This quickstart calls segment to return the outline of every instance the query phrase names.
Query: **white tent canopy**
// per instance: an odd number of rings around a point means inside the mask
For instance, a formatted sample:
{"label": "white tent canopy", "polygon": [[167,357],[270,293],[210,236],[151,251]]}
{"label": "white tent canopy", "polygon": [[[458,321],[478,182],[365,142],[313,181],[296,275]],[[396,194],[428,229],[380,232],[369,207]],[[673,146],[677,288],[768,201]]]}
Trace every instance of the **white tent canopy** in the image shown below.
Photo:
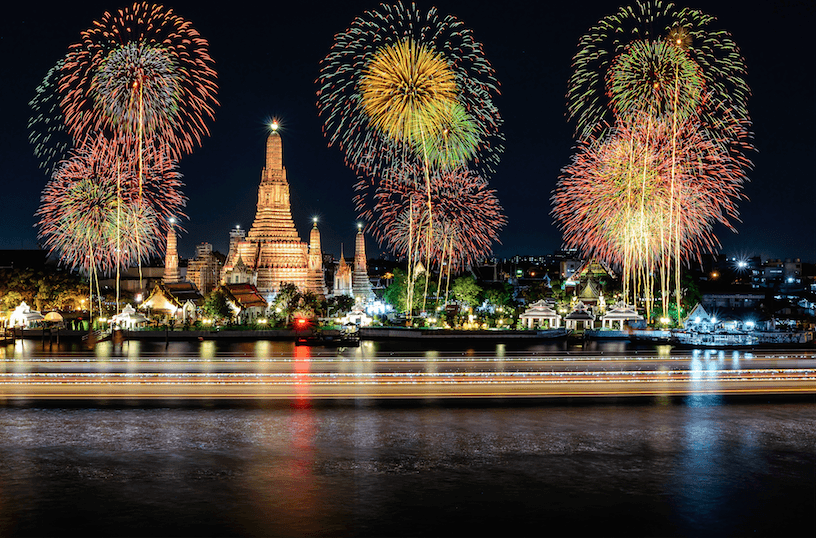
{"label": "white tent canopy", "polygon": [[31,310],[29,306],[24,301],[14,310],[9,319],[9,324],[13,327],[21,327],[25,328],[30,327],[37,322],[45,319],[40,312]]}

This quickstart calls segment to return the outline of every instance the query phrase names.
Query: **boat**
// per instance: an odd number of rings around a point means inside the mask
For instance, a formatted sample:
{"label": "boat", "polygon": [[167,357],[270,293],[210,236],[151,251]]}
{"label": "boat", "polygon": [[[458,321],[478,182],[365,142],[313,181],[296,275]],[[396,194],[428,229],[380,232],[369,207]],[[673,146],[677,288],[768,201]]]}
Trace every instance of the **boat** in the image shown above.
{"label": "boat", "polygon": [[348,326],[339,331],[321,331],[317,333],[305,335],[300,335],[296,338],[295,345],[300,346],[343,347],[359,347],[360,343],[360,335],[359,328],[355,326],[348,327]]}
{"label": "boat", "polygon": [[814,343],[814,335],[813,331],[755,331],[754,333],[757,337],[760,345],[796,345],[794,346],[811,345]]}
{"label": "boat", "polygon": [[759,340],[756,334],[749,332],[730,331],[722,330],[710,332],[701,332],[689,330],[676,330],[671,332],[671,343],[683,347],[729,348],[752,347],[759,345]]}
{"label": "boat", "polygon": [[634,343],[648,343],[667,344],[672,342],[672,332],[664,329],[632,329],[629,334],[629,339]]}

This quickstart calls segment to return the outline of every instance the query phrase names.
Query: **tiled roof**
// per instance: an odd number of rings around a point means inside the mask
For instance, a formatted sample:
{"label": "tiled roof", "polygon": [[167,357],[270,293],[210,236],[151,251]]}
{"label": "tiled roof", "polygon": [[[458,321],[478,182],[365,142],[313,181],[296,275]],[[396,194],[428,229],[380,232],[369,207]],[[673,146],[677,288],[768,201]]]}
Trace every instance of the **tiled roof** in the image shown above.
{"label": "tiled roof", "polygon": [[256,307],[265,308],[267,304],[266,300],[261,296],[256,287],[250,284],[227,284],[225,287],[241,308],[245,308]]}

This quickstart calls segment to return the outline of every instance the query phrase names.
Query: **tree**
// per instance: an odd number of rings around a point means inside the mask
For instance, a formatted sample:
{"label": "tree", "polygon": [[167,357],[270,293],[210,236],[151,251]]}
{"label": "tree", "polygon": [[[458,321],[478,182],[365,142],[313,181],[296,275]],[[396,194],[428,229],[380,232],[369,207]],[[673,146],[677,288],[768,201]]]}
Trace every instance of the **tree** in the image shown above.
{"label": "tree", "polygon": [[686,312],[690,312],[693,307],[702,302],[702,295],[695,279],[690,273],[684,273],[682,277],[683,301]]}
{"label": "tree", "polygon": [[341,296],[329,298],[327,302],[328,315],[339,315],[347,313],[354,307],[355,303],[354,298],[348,295],[341,295]]}
{"label": "tree", "polygon": [[319,313],[324,309],[325,304],[325,300],[312,291],[307,291],[299,294],[296,310],[300,316],[310,318],[317,317]]}
{"label": "tree", "polygon": [[232,310],[229,306],[226,293],[220,286],[210,292],[205,299],[203,309],[206,314],[214,318],[221,319],[232,319]]}
{"label": "tree", "polygon": [[486,286],[483,293],[484,299],[487,303],[495,308],[511,308],[515,307],[515,301],[513,297],[513,287],[507,283],[493,283]]}
{"label": "tree", "polygon": [[36,310],[44,311],[55,309],[65,309],[71,307],[76,307],[80,304],[83,297],[87,297],[87,290],[79,276],[66,271],[48,269],[37,271],[27,269],[19,270],[8,269],[0,271],[0,309],[11,310],[24,301]]}
{"label": "tree", "polygon": [[280,287],[271,305],[270,306],[277,312],[284,321],[284,325],[288,326],[292,315],[298,307],[301,301],[302,297],[301,293],[298,288],[294,283],[282,282]]}
{"label": "tree", "polygon": [[[407,302],[408,278],[406,273],[399,269],[394,269],[392,282],[385,290],[382,298],[399,312],[407,312]],[[423,277],[422,279],[416,278],[413,283],[413,297],[412,306],[414,311],[418,311],[422,308],[423,302],[422,298],[425,291],[425,282]],[[428,284],[428,293],[429,297],[437,297],[437,284],[431,280]],[[437,305],[433,302],[426,302],[426,309],[433,309]]]}
{"label": "tree", "polygon": [[471,276],[464,276],[456,279],[451,288],[451,293],[454,299],[455,300],[469,307],[476,307],[479,303],[479,297],[482,292],[482,288],[477,283],[475,279]]}

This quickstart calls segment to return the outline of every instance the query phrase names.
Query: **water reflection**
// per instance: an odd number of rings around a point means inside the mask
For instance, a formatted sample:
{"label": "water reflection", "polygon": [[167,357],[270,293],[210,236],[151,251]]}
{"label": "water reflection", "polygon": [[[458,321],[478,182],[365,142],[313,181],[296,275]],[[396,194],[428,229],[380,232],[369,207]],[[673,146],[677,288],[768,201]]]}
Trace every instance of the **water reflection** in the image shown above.
{"label": "water reflection", "polygon": [[[489,536],[528,535],[530,521],[582,535],[607,535],[616,531],[632,535],[814,535],[814,521],[808,516],[814,493],[816,403],[809,402],[688,407],[684,405],[475,406],[380,406],[367,402],[336,406],[318,405],[306,397],[293,407],[185,408],[0,408],[0,535],[93,535],[404,536],[427,535]],[[315,364],[305,353],[296,358],[300,369]]]}
{"label": "water reflection", "polygon": [[689,407],[705,407],[719,404],[721,400],[719,395],[705,393],[708,391],[717,390],[715,384],[717,380],[717,361],[712,358],[719,356],[710,350],[694,350],[689,368],[692,393],[687,396],[687,403]]}

